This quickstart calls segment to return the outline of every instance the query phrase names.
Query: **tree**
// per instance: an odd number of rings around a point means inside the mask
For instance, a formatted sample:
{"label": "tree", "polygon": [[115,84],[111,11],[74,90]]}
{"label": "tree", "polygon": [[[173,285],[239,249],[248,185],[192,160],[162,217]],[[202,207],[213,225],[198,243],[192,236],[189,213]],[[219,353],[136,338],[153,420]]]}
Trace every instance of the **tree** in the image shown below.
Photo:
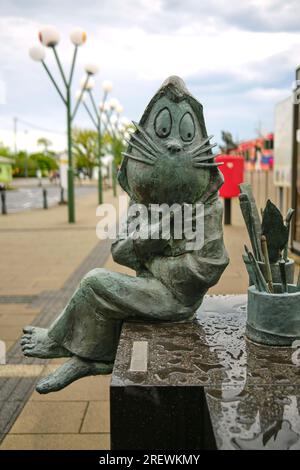
{"label": "tree", "polygon": [[16,156],[14,161],[13,168],[13,172],[14,176],[25,176],[26,174],[30,177],[36,176],[37,169],[40,169],[44,175],[47,175],[50,171],[58,169],[58,165],[55,159],[50,155],[46,155],[43,153],[37,153],[29,154],[24,151],[19,151]]}
{"label": "tree", "polygon": [[[98,134],[95,130],[75,128],[72,135],[73,145],[73,152],[76,168],[80,170],[85,168],[91,178],[93,167],[98,166]],[[101,143],[102,155],[104,155],[106,151],[110,149],[113,155],[115,169],[118,168],[122,159],[122,153],[124,150],[123,135],[112,137],[107,131],[101,138]]]}
{"label": "tree", "polygon": [[231,150],[235,149],[236,148],[238,144],[235,142],[234,141],[231,133],[227,131],[222,131],[222,139],[224,143],[224,144],[222,147],[220,144],[220,148],[222,152],[226,154]]}
{"label": "tree", "polygon": [[8,158],[13,156],[11,151],[8,147],[4,146],[2,142],[0,142],[0,156],[7,157],[8,157]]}
{"label": "tree", "polygon": [[74,128],[72,132],[73,156],[74,154],[76,169],[86,169],[91,178],[93,167],[98,165],[98,137],[97,132],[92,130],[86,129]]}
{"label": "tree", "polygon": [[35,176],[36,167],[36,163],[34,161],[30,161],[29,159],[29,155],[27,152],[23,151],[19,151],[15,156],[13,166],[13,175],[23,177],[27,174],[27,176]]}
{"label": "tree", "polygon": [[49,147],[53,145],[52,144],[51,140],[47,139],[47,138],[42,137],[37,140],[37,145],[42,147],[43,152],[46,154],[49,152]]}
{"label": "tree", "polygon": [[58,169],[58,165],[55,159],[50,156],[51,155],[47,155],[44,153],[33,153],[35,154],[31,154],[29,158],[29,162],[32,162],[34,167],[37,169],[39,169],[44,173],[48,173],[49,171],[56,170]]}

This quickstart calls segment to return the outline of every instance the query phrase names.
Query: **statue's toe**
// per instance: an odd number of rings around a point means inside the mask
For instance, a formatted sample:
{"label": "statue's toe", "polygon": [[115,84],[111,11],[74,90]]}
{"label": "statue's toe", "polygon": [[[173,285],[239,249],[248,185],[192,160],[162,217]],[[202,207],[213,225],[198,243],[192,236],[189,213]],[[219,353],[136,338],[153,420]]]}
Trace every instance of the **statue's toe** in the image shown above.
{"label": "statue's toe", "polygon": [[51,392],[51,381],[47,378],[43,378],[37,383],[36,387],[36,391],[41,394],[45,394]]}
{"label": "statue's toe", "polygon": [[35,328],[31,326],[27,326],[23,328],[23,331],[25,334],[28,333],[30,334],[33,333],[34,329]]}
{"label": "statue's toe", "polygon": [[31,336],[27,335],[23,335],[21,339],[21,340],[20,344],[23,345],[24,345],[31,342]]}
{"label": "statue's toe", "polygon": [[23,350],[31,350],[35,348],[35,345],[31,343],[28,343],[23,345]]}
{"label": "statue's toe", "polygon": [[22,350],[24,356],[33,357],[34,357],[33,351],[33,347],[27,347]]}
{"label": "statue's toe", "polygon": [[69,383],[64,380],[64,378],[59,376],[60,375],[55,372],[44,378],[39,381],[38,382],[36,386],[36,391],[41,394],[46,394],[51,392],[58,391],[65,387],[65,386]]}

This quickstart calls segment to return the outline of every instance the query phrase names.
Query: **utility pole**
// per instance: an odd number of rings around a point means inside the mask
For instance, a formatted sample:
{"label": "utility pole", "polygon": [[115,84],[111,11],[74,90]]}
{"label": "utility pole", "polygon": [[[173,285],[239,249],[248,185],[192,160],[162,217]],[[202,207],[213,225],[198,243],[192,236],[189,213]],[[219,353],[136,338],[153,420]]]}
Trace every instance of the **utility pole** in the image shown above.
{"label": "utility pole", "polygon": [[17,153],[17,125],[18,119],[19,118],[15,117],[13,119],[13,124],[14,140],[14,153],[16,159]]}
{"label": "utility pole", "polygon": [[25,177],[28,178],[28,132],[27,128],[24,132],[25,142],[25,154],[24,169]]}

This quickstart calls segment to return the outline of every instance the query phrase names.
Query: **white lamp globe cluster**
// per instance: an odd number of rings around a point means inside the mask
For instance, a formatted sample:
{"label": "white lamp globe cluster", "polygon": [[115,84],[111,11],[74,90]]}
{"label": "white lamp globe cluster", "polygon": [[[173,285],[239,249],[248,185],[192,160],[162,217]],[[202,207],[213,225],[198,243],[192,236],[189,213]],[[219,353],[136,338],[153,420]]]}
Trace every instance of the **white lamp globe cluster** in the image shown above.
{"label": "white lamp globe cluster", "polygon": [[[104,94],[103,101],[99,103],[99,110],[102,115],[102,120],[109,121],[121,131],[121,128],[125,132],[128,127],[128,120],[119,120],[120,114],[123,113],[123,108],[118,99],[114,97],[107,101],[107,94],[113,90],[113,83],[109,80],[104,80],[101,85]],[[60,34],[56,27],[52,25],[45,25],[38,31],[38,37],[41,44],[35,45],[29,49],[29,54],[32,60],[43,63],[46,56],[46,48],[53,48],[59,67],[61,68],[55,47],[57,46],[60,40]],[[99,72],[99,68],[97,64],[90,62],[85,65],[84,69],[86,74],[80,81],[80,88],[75,95],[77,104],[75,113],[79,105],[79,101],[86,102],[86,92],[90,92],[94,88],[95,84],[93,77],[95,75]],[[86,32],[81,28],[77,27],[71,31],[70,36],[71,41],[76,48],[82,45],[86,42],[87,36]],[[109,111],[110,117],[105,114]],[[46,64],[44,64],[46,70],[48,70]]]}
{"label": "white lamp globe cluster", "polygon": [[112,91],[113,87],[113,83],[111,81],[107,80],[106,80],[102,82],[102,88],[105,93],[108,93]]}
{"label": "white lamp globe cluster", "polygon": [[87,36],[86,32],[81,28],[77,28],[73,30],[70,35],[71,42],[76,46],[80,46],[84,44],[86,42]]}
{"label": "white lamp globe cluster", "polygon": [[101,112],[104,112],[109,110],[109,108],[108,103],[104,102],[105,103],[101,102],[99,104],[99,108]]}
{"label": "white lamp globe cluster", "polygon": [[88,77],[86,76],[82,77],[82,79],[80,81],[80,87],[85,89],[86,90],[92,90],[94,88],[95,84],[95,82],[93,78],[89,75]]}
{"label": "white lamp globe cluster", "polygon": [[89,63],[85,65],[85,69],[86,73],[90,75],[94,75],[98,73],[99,72],[99,68],[97,64],[91,63]]}
{"label": "white lamp globe cluster", "polygon": [[[42,45],[35,45],[29,49],[29,54],[31,59],[38,62],[42,62],[45,58],[46,53],[44,47],[56,47],[60,40],[60,36],[59,32],[55,26],[51,25],[45,25],[40,29],[38,33],[38,37]],[[70,33],[70,38],[72,42],[75,46],[79,46],[83,45],[86,41],[87,35],[85,31],[81,28],[76,28]],[[95,65],[89,73],[93,74],[96,73]]]}
{"label": "white lamp globe cluster", "polygon": [[123,106],[120,104],[116,107],[116,112],[117,114],[121,114],[124,110]]}
{"label": "white lamp globe cluster", "polygon": [[39,34],[38,32],[39,39],[42,44],[47,47],[54,47],[59,43],[60,39],[60,35],[58,31],[54,26],[50,25],[46,25],[40,29]]}
{"label": "white lamp globe cluster", "polygon": [[29,49],[29,54],[31,59],[38,62],[42,62],[44,60],[46,55],[45,48],[39,45],[35,46],[34,46]]}
{"label": "white lamp globe cluster", "polygon": [[124,109],[117,98],[111,98],[108,103],[110,109],[115,111],[117,114],[121,114],[122,113]]}
{"label": "white lamp globe cluster", "polygon": [[120,104],[118,99],[116,98],[111,98],[108,103],[110,108],[110,109],[114,110],[118,109],[117,108]]}

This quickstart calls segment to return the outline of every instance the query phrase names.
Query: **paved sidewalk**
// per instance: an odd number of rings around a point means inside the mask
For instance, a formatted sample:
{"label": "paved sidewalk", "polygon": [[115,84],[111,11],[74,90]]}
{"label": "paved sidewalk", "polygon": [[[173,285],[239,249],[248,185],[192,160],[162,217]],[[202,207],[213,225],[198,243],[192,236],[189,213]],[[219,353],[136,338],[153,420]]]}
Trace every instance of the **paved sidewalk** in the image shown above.
{"label": "paved sidewalk", "polygon": [[[14,420],[24,405],[23,398],[31,394],[33,379],[36,380],[40,374],[46,374],[49,367],[56,367],[55,360],[47,366],[42,365],[45,361],[22,359],[18,344],[14,345],[19,339],[24,325],[38,322],[41,313],[46,322],[48,317],[47,306],[55,315],[60,312],[55,310],[55,299],[62,297],[59,293],[61,289],[68,298],[85,272],[94,267],[93,263],[104,263],[109,251],[104,252],[104,257],[101,262],[101,244],[95,235],[97,195],[97,191],[76,200],[76,214],[77,222],[74,226],[67,223],[67,207],[54,207],[47,211],[39,210],[21,214],[11,214],[6,217],[0,217],[0,238],[1,242],[0,269],[1,282],[0,289],[0,339],[6,343],[9,364],[0,371],[0,434],[7,431],[7,419]],[[86,378],[75,384],[65,391],[49,397],[42,397],[34,393],[30,399],[1,445],[1,449],[86,448],[108,447],[109,443],[108,428],[108,389],[109,377]],[[105,202],[116,202],[110,192],[105,192]],[[14,377],[16,370],[15,364],[23,362],[18,376]],[[95,419],[95,409],[100,411],[99,420]],[[57,407],[52,403],[58,400]],[[74,277],[80,265],[81,269]],[[93,426],[98,420],[99,426]]]}
{"label": "paved sidewalk", "polygon": [[[66,207],[58,207],[43,211],[37,211],[0,218],[0,229],[1,251],[0,274],[2,281],[0,287],[0,339],[5,340],[7,347],[11,347],[9,354],[9,365],[0,371],[0,418],[2,401],[4,417],[8,415],[12,422],[1,432],[9,433],[3,439],[0,449],[109,449],[109,386],[110,376],[101,376],[85,378],[73,384],[63,391],[43,396],[32,390],[37,378],[55,367],[64,360],[45,361],[22,359],[18,345],[14,345],[20,335],[22,327],[33,322],[42,325],[47,323],[58,307],[72,292],[84,273],[94,265],[103,265],[109,269],[130,273],[129,269],[116,265],[109,254],[109,247],[103,242],[98,241],[95,235],[97,197],[96,193],[77,199],[77,225],[71,226],[66,223]],[[245,292],[247,287],[247,276],[241,258],[244,243],[248,240],[235,200],[233,210],[233,225],[225,227],[225,241],[231,260],[230,264],[219,283],[208,293],[221,294]],[[114,202],[111,193],[105,193],[105,202]],[[21,360],[23,365],[15,367]]]}

